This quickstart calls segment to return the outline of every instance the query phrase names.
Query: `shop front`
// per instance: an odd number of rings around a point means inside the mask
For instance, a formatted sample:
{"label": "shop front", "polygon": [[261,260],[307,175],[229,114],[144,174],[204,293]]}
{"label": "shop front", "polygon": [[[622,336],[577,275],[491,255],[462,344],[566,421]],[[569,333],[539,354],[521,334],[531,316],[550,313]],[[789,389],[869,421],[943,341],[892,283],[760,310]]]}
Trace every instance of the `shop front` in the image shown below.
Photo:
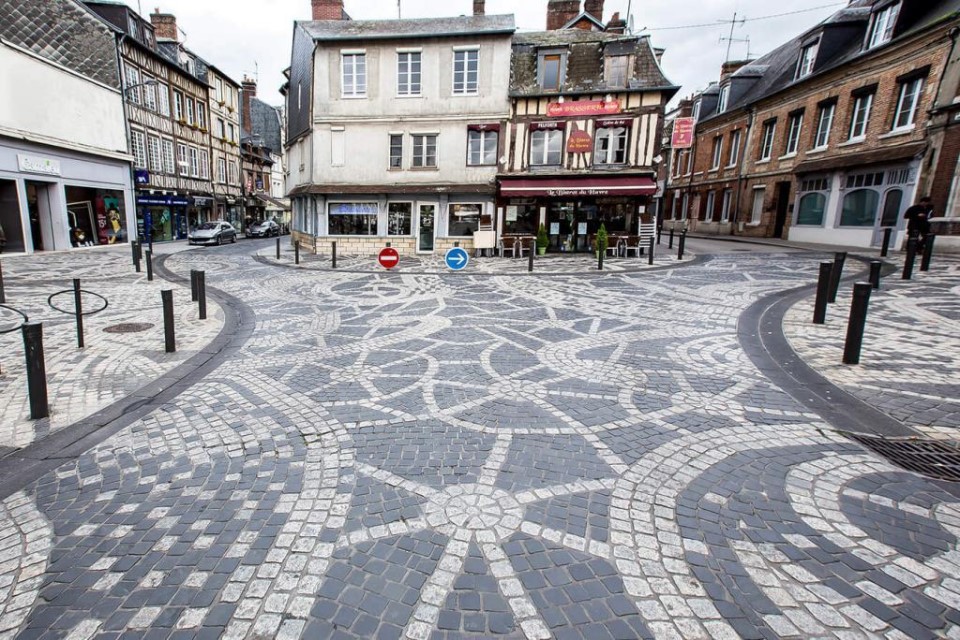
{"label": "shop front", "polygon": [[549,238],[548,252],[573,252],[592,251],[593,238],[602,224],[610,235],[638,235],[640,222],[652,222],[654,217],[651,200],[656,191],[656,184],[650,175],[635,175],[599,176],[594,174],[589,176],[541,177],[500,177],[498,206],[501,216],[501,222],[498,227],[500,235],[536,235],[540,224],[544,224]]}
{"label": "shop front", "polygon": [[[137,199],[137,221],[139,237],[146,242],[163,242],[182,238],[186,238],[190,225],[189,210],[193,204],[192,199],[185,196],[171,195],[139,195]],[[196,208],[193,214],[196,218]]]}

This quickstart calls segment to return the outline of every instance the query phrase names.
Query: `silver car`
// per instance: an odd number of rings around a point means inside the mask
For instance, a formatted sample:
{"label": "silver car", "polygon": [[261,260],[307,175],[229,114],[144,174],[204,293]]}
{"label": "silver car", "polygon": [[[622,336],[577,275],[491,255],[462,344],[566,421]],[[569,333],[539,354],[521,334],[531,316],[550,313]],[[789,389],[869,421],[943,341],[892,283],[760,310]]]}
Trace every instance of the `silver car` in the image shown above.
{"label": "silver car", "polygon": [[194,245],[195,244],[208,245],[213,244],[220,245],[226,242],[236,242],[237,238],[237,231],[231,224],[223,221],[215,221],[203,223],[194,229],[188,236],[189,244]]}

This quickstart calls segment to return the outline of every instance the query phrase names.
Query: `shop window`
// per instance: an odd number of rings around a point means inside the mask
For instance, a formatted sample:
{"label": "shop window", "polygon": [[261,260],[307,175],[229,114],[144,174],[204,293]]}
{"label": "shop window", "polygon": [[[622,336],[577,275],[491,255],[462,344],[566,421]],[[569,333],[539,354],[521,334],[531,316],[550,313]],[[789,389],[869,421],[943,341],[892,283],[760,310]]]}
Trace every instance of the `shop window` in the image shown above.
{"label": "shop window", "polygon": [[622,164],[626,163],[627,147],[627,129],[623,127],[615,128],[601,128],[597,130],[595,144],[594,163],[599,165]]}
{"label": "shop window", "polygon": [[504,231],[511,234],[536,233],[539,226],[539,206],[532,202],[506,206]]}
{"label": "shop window", "polygon": [[415,168],[437,168],[437,135],[413,135],[413,161],[412,166]]}
{"label": "shop window", "polygon": [[127,242],[127,231],[125,222],[123,193],[119,191],[66,186],[67,212],[72,246],[86,246],[122,243]]}
{"label": "shop window", "polygon": [[328,235],[344,235],[373,236],[377,235],[378,204],[374,202],[368,203],[329,203],[328,224]]}
{"label": "shop window", "polygon": [[412,235],[412,203],[390,203],[388,206],[388,235],[393,236],[408,236]]}
{"label": "shop window", "polygon": [[486,131],[468,130],[468,153],[467,164],[471,166],[488,165],[496,165],[497,161],[498,139],[498,132],[490,130]]}
{"label": "shop window", "polygon": [[886,193],[884,200],[884,205],[881,217],[881,227],[896,227],[899,221],[903,198],[903,191],[900,189],[892,189]]}
{"label": "shop window", "polygon": [[840,226],[863,227],[872,227],[875,223],[879,199],[878,193],[871,189],[857,189],[846,194],[844,198],[840,222]]}
{"label": "shop window", "polygon": [[531,138],[530,165],[557,165],[561,164],[562,157],[563,131],[559,130],[539,130],[531,133]]}
{"label": "shop window", "polygon": [[479,220],[482,209],[482,204],[449,204],[449,211],[448,235],[454,237],[471,236],[479,229]]}
{"label": "shop window", "polygon": [[822,226],[824,221],[824,214],[827,200],[825,195],[821,193],[808,193],[801,197],[799,203],[797,220],[796,225],[818,226]]}
{"label": "shop window", "polygon": [[476,95],[479,91],[479,49],[458,50],[454,51],[453,80],[453,95]]}

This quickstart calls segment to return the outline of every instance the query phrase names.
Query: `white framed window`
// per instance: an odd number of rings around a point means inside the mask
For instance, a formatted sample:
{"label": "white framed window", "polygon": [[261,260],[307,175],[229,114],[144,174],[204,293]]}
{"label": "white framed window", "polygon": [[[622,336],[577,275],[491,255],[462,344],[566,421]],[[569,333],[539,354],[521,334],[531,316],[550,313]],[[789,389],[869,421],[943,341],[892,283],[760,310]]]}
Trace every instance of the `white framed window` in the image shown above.
{"label": "white framed window", "polygon": [[197,100],[196,109],[196,113],[197,117],[196,122],[199,128],[206,129],[207,125],[206,109],[205,105],[201,102]]}
{"label": "white framed window", "polygon": [[145,134],[141,131],[135,130],[131,130],[131,141],[134,158],[135,166],[139,168],[147,168],[148,164]]}
{"label": "white framed window", "polygon": [[239,184],[239,172],[237,163],[234,161],[228,162],[229,180],[229,184],[234,185]]}
{"label": "white framed window", "polygon": [[855,98],[851,118],[851,123],[849,135],[849,140],[859,140],[865,138],[872,109],[874,95],[873,92],[859,95]]}
{"label": "white framed window", "polygon": [[175,175],[176,171],[175,169],[174,148],[173,141],[166,139],[162,139],[162,148],[164,172],[171,175]]}
{"label": "white framed window", "polygon": [[702,218],[705,221],[712,221],[715,208],[715,191],[710,189],[707,193],[705,206]]}
{"label": "white framed window", "polygon": [[802,112],[791,115],[789,122],[787,139],[784,154],[786,156],[793,155],[797,153],[801,131],[802,131],[803,117]]}
{"label": "white framed window", "polygon": [[701,99],[697,99],[693,104],[691,116],[695,122],[696,121],[699,120],[702,102]]}
{"label": "white framed window", "polygon": [[186,97],[185,115],[186,119],[188,125],[193,125],[195,122],[195,100],[191,97]]}
{"label": "white framed window", "polygon": [[231,141],[236,142],[236,130],[233,124],[229,122],[228,127],[228,140]]}
{"label": "white framed window", "polygon": [[764,187],[760,187],[758,188],[754,188],[750,224],[757,225],[761,223],[766,192]]}
{"label": "white framed window", "polygon": [[499,139],[499,132],[495,130],[468,130],[468,143],[467,162],[468,166],[497,165],[497,155]]}
{"label": "white framed window", "polygon": [[437,168],[437,140],[438,136],[435,134],[415,134],[412,136],[413,146],[412,167],[416,168]]}
{"label": "white framed window", "polygon": [[367,75],[366,56],[365,52],[342,52],[341,57],[342,81],[342,97],[349,98],[367,97]]}
{"label": "white framed window", "polygon": [[539,130],[531,132],[530,141],[530,165],[560,165],[562,160],[562,150],[564,134],[562,130],[557,129],[555,130]]}
{"label": "white framed window", "polygon": [[893,125],[893,130],[899,130],[908,129],[914,126],[920,100],[923,83],[923,77],[915,77],[915,78],[899,82],[899,87],[897,103]]}
{"label": "white framed window", "polygon": [[732,201],[732,189],[725,189],[722,194],[721,215],[720,222],[725,223],[729,221]]}
{"label": "white framed window", "polygon": [[158,111],[157,88],[154,80],[144,74],[142,81],[145,83],[150,82],[150,84],[143,84],[143,96],[144,106],[151,111]]}
{"label": "white framed window", "polygon": [[223,118],[218,118],[217,121],[218,128],[217,130],[219,139],[226,139],[227,133],[226,127],[226,123]]}
{"label": "white framed window", "polygon": [[205,150],[201,150],[199,155],[200,165],[200,177],[204,179],[210,179],[209,152]]}
{"label": "white framed window", "polygon": [[152,172],[163,172],[163,166],[161,144],[160,140],[157,136],[148,135],[147,139],[148,145],[149,163],[149,167]]}
{"label": "white framed window", "polygon": [[564,83],[566,54],[562,52],[541,52],[538,59],[538,83],[542,89],[549,90],[559,90]]}
{"label": "white framed window", "polygon": [[723,141],[723,136],[716,136],[713,142],[712,159],[711,170],[718,170],[721,164]]}
{"label": "white framed window", "polygon": [[403,134],[389,134],[389,169],[402,169],[403,157]]}
{"label": "white framed window", "polygon": [[774,143],[776,128],[776,121],[775,120],[764,123],[760,149],[760,161],[766,161],[771,158]]}
{"label": "white framed window", "polygon": [[685,192],[682,199],[681,214],[681,220],[687,220],[688,216],[689,206],[688,208],[689,202],[689,194]]}
{"label": "white framed window", "polygon": [[215,84],[215,94],[217,102],[224,102],[223,79],[218,77],[217,77]]}
{"label": "white framed window", "polygon": [[194,177],[199,177],[200,173],[199,157],[199,153],[198,148],[190,146],[189,151],[190,175]]}
{"label": "white framed window", "polygon": [[832,124],[834,119],[836,104],[832,102],[820,106],[819,111],[817,129],[814,146],[817,150],[828,147]]}
{"label": "white framed window", "polygon": [[604,75],[607,87],[616,88],[622,88],[626,87],[629,80],[629,69],[630,55],[610,55],[605,57],[605,66]]}
{"label": "white framed window", "polygon": [[739,129],[732,132],[731,135],[728,163],[728,167],[735,167],[739,159],[739,155],[741,140],[741,132]]}
{"label": "white framed window", "polygon": [[597,128],[595,137],[594,164],[599,165],[625,164],[627,156],[628,129],[624,127]]}
{"label": "white framed window", "polygon": [[397,96],[421,96],[422,61],[420,51],[401,51],[397,53]]}
{"label": "white framed window", "polygon": [[157,85],[158,104],[159,114],[170,117],[170,98],[168,85],[161,83]]}
{"label": "white framed window", "polygon": [[686,159],[685,167],[685,171],[684,175],[690,175],[692,172],[694,156],[691,150],[687,150],[685,153],[685,161]]}
{"label": "white framed window", "polygon": [[222,157],[217,157],[217,181],[222,184],[227,184],[227,175],[226,160]]}
{"label": "white framed window", "polygon": [[339,167],[344,166],[346,153],[345,144],[345,129],[342,127],[333,127],[331,130],[331,166]]}
{"label": "white framed window", "polygon": [[189,169],[190,167],[188,155],[188,147],[184,144],[178,144],[177,151],[178,149],[178,171],[180,175],[185,176],[189,175]]}
{"label": "white framed window", "polygon": [[454,50],[453,79],[453,95],[476,95],[479,91],[479,48]]}
{"label": "white framed window", "polygon": [[800,53],[795,74],[795,79],[799,79],[807,76],[812,73],[819,45],[819,40],[803,47]]}
{"label": "white framed window", "polygon": [[184,96],[182,92],[175,89],[173,93],[174,97],[174,118],[179,121],[184,121]]}
{"label": "white framed window", "polygon": [[892,39],[894,29],[900,10],[901,2],[895,2],[884,7],[873,14],[866,48],[870,49],[885,43]]}
{"label": "white framed window", "polygon": [[717,113],[723,113],[727,108],[728,105],[730,86],[726,85],[721,88],[719,96],[717,109]]}
{"label": "white framed window", "polygon": [[134,86],[140,84],[140,72],[137,68],[125,63],[124,67],[126,86],[126,95],[128,100],[132,103],[137,105],[141,104],[141,86]]}

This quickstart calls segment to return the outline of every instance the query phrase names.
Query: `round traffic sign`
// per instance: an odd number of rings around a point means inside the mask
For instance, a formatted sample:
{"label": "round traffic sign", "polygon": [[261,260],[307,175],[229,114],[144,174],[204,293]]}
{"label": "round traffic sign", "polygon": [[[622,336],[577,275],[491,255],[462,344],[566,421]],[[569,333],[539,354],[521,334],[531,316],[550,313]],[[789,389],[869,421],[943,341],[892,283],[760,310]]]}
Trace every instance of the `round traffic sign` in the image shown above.
{"label": "round traffic sign", "polygon": [[381,266],[387,269],[391,269],[399,264],[399,255],[396,249],[390,247],[386,247],[379,252],[378,261]]}
{"label": "round traffic sign", "polygon": [[464,269],[469,262],[469,255],[467,251],[459,247],[453,247],[446,252],[445,257],[446,266],[452,270],[458,271]]}

